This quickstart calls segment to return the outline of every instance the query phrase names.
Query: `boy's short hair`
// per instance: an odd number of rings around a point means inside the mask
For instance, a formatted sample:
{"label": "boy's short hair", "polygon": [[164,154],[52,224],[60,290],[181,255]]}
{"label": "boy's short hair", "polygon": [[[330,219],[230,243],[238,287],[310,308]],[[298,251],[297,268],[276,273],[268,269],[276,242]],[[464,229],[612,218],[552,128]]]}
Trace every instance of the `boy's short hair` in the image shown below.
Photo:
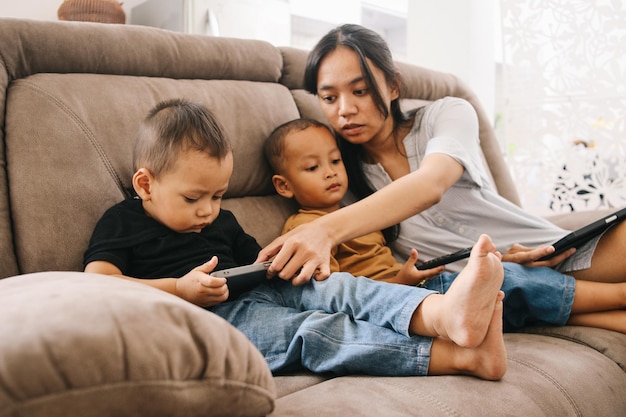
{"label": "boy's short hair", "polygon": [[333,133],[328,126],[314,119],[300,118],[302,119],[295,119],[282,124],[275,128],[264,143],[264,154],[274,173],[280,174],[283,168],[282,164],[285,150],[285,139],[288,135],[297,131],[302,131],[314,127],[327,129],[329,132]]}
{"label": "boy's short hair", "polygon": [[193,150],[207,153],[212,157],[222,160],[232,151],[232,146],[225,134],[223,129],[211,111],[204,105],[183,99],[170,99],[158,103],[148,114],[141,125],[135,143],[133,155],[133,166],[135,171],[143,167],[148,168],[156,178],[171,168],[182,151]]}

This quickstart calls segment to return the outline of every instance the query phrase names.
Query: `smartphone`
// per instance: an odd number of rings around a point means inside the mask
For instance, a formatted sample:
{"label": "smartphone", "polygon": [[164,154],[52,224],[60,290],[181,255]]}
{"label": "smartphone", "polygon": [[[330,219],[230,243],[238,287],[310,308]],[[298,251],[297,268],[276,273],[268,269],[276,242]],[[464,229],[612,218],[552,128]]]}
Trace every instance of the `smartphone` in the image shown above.
{"label": "smartphone", "polygon": [[241,293],[254,287],[267,280],[266,272],[271,264],[271,260],[265,262],[252,264],[215,271],[209,274],[212,276],[219,277],[223,277],[227,279],[227,284],[231,293]]}
{"label": "smartphone", "polygon": [[439,266],[444,265],[469,257],[472,249],[472,247],[468,247],[455,252],[432,259],[426,262],[420,264],[416,266],[418,270],[424,270],[434,268]]}

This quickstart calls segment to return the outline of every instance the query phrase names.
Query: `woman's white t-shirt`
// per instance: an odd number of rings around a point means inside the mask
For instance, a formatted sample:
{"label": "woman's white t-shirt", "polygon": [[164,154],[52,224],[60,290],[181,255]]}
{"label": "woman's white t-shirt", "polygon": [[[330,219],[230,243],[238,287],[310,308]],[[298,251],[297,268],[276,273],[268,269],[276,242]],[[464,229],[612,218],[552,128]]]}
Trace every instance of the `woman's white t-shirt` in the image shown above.
{"label": "woman's white t-shirt", "polygon": [[[530,214],[498,194],[488,175],[482,159],[478,134],[478,120],[474,109],[466,100],[448,97],[436,101],[417,112],[413,127],[403,141],[411,171],[417,170],[425,156],[436,153],[446,154],[458,161],[465,169],[461,178],[444,195],[438,204],[402,222],[400,226],[400,236],[391,246],[399,261],[405,262],[412,247],[418,249],[420,259],[429,259],[472,246],[482,233],[487,233],[503,254],[514,242],[533,247],[553,242],[564,236],[567,232],[544,219]],[[392,181],[382,165],[363,163],[365,175],[375,189],[380,189]],[[461,261],[447,266],[449,270],[459,271],[466,261]],[[413,191],[418,199],[420,191],[430,185],[424,184]]]}

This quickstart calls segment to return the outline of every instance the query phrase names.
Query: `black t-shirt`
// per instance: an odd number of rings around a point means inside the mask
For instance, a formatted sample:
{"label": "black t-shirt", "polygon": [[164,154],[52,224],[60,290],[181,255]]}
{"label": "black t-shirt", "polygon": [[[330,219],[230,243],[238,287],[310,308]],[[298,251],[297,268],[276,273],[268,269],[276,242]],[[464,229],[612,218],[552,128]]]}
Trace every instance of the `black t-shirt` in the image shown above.
{"label": "black t-shirt", "polygon": [[85,265],[93,261],[107,261],[119,268],[124,275],[139,278],[181,277],[194,268],[208,261],[213,255],[218,257],[217,270],[253,263],[261,248],[253,237],[245,233],[232,213],[222,209],[214,222],[199,233],[177,233],[145,214],[140,199],[127,199],[108,209],[96,225],[83,261]]}

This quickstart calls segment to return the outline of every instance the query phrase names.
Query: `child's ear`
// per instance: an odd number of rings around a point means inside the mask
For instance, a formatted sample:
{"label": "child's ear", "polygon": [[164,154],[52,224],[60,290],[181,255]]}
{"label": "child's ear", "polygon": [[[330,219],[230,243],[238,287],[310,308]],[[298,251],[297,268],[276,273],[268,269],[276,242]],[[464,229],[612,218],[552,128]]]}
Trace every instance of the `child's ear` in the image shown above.
{"label": "child's ear", "polygon": [[272,181],[274,186],[278,194],[284,197],[289,199],[293,197],[293,192],[290,190],[288,182],[283,176],[279,175],[272,175]]}
{"label": "child's ear", "polygon": [[149,201],[151,196],[151,189],[150,191],[152,181],[154,181],[154,177],[148,169],[144,168],[140,168],[140,169],[136,171],[132,178],[132,184],[135,191],[140,198],[144,201]]}

